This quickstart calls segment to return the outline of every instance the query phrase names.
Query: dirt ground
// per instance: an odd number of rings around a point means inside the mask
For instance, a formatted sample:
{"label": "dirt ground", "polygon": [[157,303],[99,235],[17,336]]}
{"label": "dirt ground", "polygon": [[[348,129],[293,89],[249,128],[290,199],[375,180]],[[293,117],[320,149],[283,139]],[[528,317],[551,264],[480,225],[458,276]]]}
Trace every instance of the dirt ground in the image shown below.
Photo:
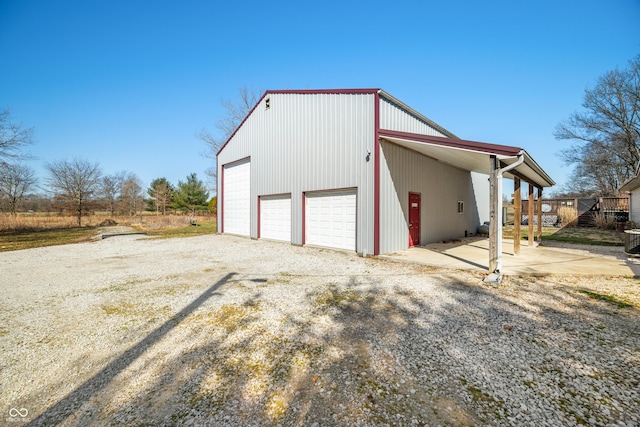
{"label": "dirt ground", "polygon": [[499,286],[482,284],[482,273],[447,270],[359,257],[354,254],[218,235],[173,239],[150,239],[139,236],[117,236],[89,243],[1,253],[0,370],[1,424],[82,426],[93,425],[257,426],[262,425],[326,426],[431,425],[640,425],[640,287],[638,279],[614,276],[506,277]]}

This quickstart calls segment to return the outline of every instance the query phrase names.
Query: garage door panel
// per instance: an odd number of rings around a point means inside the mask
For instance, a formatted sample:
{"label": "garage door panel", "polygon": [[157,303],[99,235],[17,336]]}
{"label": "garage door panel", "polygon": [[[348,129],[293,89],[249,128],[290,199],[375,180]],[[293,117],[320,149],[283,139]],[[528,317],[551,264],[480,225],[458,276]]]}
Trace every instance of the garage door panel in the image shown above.
{"label": "garage door panel", "polygon": [[250,163],[247,159],[247,161],[228,166],[224,166],[224,187],[223,232],[227,233],[250,236]]}
{"label": "garage door panel", "polygon": [[306,194],[306,237],[305,242],[309,244],[343,249],[356,250],[356,191],[346,191]]}
{"label": "garage door panel", "polygon": [[263,196],[260,200],[260,237],[264,238],[291,242],[291,199],[290,195],[285,195],[281,196]]}

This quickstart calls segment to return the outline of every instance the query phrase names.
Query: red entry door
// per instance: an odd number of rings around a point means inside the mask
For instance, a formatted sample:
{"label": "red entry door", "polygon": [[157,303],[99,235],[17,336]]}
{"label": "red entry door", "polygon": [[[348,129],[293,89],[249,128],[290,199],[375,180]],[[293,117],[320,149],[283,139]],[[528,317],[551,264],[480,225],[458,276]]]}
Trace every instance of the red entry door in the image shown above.
{"label": "red entry door", "polygon": [[409,246],[420,246],[420,228],[421,198],[421,194],[417,193],[409,193],[409,212],[408,216],[409,222]]}

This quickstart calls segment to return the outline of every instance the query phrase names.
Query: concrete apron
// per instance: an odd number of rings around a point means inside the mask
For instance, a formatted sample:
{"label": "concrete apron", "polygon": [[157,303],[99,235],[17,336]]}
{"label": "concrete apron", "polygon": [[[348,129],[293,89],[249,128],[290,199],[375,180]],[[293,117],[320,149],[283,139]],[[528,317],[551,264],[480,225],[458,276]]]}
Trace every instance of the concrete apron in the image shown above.
{"label": "concrete apron", "polygon": [[[542,246],[528,246],[526,241],[522,242],[519,256],[513,253],[513,240],[503,239],[502,275],[594,275],[617,276],[633,276],[640,277],[640,260],[626,255],[622,247],[611,254],[604,255],[582,249],[578,250],[555,247],[545,247],[543,241]],[[416,263],[449,269],[488,271],[489,257],[489,239],[464,239],[450,243],[437,243],[380,256],[380,258],[397,261]]]}

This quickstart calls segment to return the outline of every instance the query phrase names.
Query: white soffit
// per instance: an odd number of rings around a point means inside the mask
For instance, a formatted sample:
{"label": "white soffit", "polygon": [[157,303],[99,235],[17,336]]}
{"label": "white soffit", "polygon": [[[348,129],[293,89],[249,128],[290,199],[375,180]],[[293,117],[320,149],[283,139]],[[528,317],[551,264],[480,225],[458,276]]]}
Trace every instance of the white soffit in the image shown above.
{"label": "white soffit", "polygon": [[[492,153],[484,151],[476,151],[464,148],[445,146],[422,141],[418,141],[384,135],[382,139],[432,158],[438,161],[464,170],[490,175],[491,171],[490,155],[496,155],[497,159],[507,165],[517,161],[517,156],[514,156]],[[525,162],[514,169],[515,171],[529,180],[538,186],[545,187],[549,187],[555,184],[528,154],[523,150],[525,157]],[[513,178],[512,174],[508,172],[503,175],[507,178]]]}

